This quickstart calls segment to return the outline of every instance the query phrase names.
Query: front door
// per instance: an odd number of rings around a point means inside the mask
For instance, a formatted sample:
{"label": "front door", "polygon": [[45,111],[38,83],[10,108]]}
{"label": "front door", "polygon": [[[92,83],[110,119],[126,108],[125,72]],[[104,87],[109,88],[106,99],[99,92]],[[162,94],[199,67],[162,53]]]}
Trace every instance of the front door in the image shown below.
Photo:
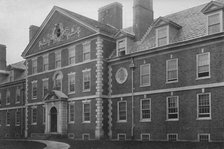
{"label": "front door", "polygon": [[51,126],[50,124],[51,128],[51,132],[57,132],[57,109],[54,107],[52,107],[50,111],[50,115],[51,119],[50,117]]}

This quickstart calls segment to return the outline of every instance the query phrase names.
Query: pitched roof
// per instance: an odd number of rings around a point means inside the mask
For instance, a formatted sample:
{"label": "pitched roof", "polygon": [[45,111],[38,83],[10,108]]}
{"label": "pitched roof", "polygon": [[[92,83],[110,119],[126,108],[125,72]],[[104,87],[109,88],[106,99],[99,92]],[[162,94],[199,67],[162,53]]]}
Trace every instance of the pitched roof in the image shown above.
{"label": "pitched roof", "polygon": [[25,63],[25,61],[22,61],[8,65],[12,68],[10,69],[17,69],[26,70],[26,67],[24,63]]}

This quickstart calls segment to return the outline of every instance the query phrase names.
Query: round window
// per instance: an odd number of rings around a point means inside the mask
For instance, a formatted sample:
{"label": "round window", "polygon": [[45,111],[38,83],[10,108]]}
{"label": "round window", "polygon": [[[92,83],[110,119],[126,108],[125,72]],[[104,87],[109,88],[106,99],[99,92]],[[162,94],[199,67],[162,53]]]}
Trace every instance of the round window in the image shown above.
{"label": "round window", "polygon": [[117,70],[116,75],[116,80],[119,84],[123,84],[127,79],[128,76],[127,69],[123,68],[121,68]]}

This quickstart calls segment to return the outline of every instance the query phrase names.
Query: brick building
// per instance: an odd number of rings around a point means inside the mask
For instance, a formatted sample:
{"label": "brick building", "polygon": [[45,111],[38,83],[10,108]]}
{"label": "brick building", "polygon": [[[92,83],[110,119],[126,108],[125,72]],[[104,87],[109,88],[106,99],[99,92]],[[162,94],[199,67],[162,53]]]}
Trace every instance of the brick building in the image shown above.
{"label": "brick building", "polygon": [[23,134],[27,137],[56,134],[65,135],[73,139],[83,139],[140,140],[165,141],[224,141],[224,119],[222,115],[224,111],[223,91],[224,87],[224,69],[223,56],[224,52],[223,29],[223,19],[224,1],[218,0],[155,19],[152,0],[134,0],[133,13],[133,26],[128,28],[122,28],[122,5],[118,3],[113,3],[98,9],[99,17],[97,21],[88,18],[62,8],[54,6],[40,27],[30,25],[30,41],[22,54],[26,61],[27,74],[26,79],[26,96],[23,108],[25,110],[24,129]]}

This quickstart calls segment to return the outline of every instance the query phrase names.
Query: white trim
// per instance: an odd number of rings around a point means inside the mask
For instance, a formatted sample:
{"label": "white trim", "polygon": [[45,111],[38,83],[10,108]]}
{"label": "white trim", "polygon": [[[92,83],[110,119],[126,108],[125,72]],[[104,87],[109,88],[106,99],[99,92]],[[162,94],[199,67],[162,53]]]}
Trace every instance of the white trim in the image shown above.
{"label": "white trim", "polygon": [[219,17],[220,21],[219,19],[220,23],[220,32],[217,33],[219,33],[223,31],[223,10],[218,10],[220,11],[216,11],[208,14],[206,20],[206,35],[208,35],[217,34],[215,33],[209,34],[208,29],[209,25],[208,27],[208,21],[209,19],[208,18],[213,15],[219,14],[220,19]]}
{"label": "white trim", "polygon": [[[38,72],[38,66],[37,57],[35,57],[31,59],[32,63],[31,70],[31,74],[37,74]],[[34,65],[34,61],[36,61],[36,66],[35,64],[36,70],[36,72],[33,71]]]}
{"label": "white trim", "polygon": [[158,39],[158,31],[162,29],[166,28],[167,36],[166,35],[167,41],[168,42],[164,45],[161,46],[164,46],[169,44],[169,25],[165,25],[167,26],[164,26],[156,28],[156,47],[162,47],[160,46],[159,46],[158,41],[159,37]]}
{"label": "white trim", "polygon": [[[74,124],[75,122],[75,102],[69,102],[69,109],[68,114],[69,112],[68,119],[69,124]],[[73,120],[74,121],[70,121],[71,115],[70,111],[71,113],[70,109],[71,111],[71,105],[73,105],[74,114],[73,112],[74,115]]]}
{"label": "white trim", "polygon": [[146,141],[150,141],[150,137],[150,133],[141,133],[141,141],[145,141],[147,140],[143,140],[143,135],[147,135],[149,138],[149,140]]}
{"label": "white trim", "polygon": [[178,137],[178,133],[167,133],[167,141],[173,141],[169,139],[169,136],[173,135],[176,136],[176,140],[174,141],[179,141]]}
{"label": "white trim", "polygon": [[74,91],[70,91],[70,86],[71,76],[74,76],[75,80],[76,83],[76,75],[76,73],[74,72],[72,72],[68,74],[68,94],[74,94],[75,92],[75,86],[77,84],[75,83],[74,82],[74,87]]}
{"label": "white trim", "polygon": [[[93,41],[89,40],[91,41],[85,41],[82,43],[83,49],[83,54],[82,52],[83,56],[83,61],[90,61],[91,59],[91,42]],[[84,54],[87,54],[85,53],[89,53],[89,59],[84,60],[86,59],[84,59]],[[88,46],[88,49],[84,49],[84,47],[85,47]]]}
{"label": "white trim", "polygon": [[[120,123],[126,123],[127,121],[127,101],[125,100],[120,100],[122,101],[118,101],[117,104],[117,122]],[[120,105],[118,105],[122,102],[124,102],[126,106],[126,110],[125,108],[126,114],[126,119],[124,120],[120,120],[119,109]]]}
{"label": "white trim", "polygon": [[[54,52],[55,56],[55,67],[53,68],[61,68],[62,66],[62,59],[61,55],[62,49],[61,49],[59,50],[58,50]],[[57,56],[55,55],[59,55],[60,61],[60,66],[57,67],[57,62],[56,64],[57,60],[56,58]],[[59,59],[58,60],[59,62]]]}
{"label": "white trim", "polygon": [[[179,119],[179,96],[168,96],[166,99],[166,120],[169,121],[178,121]],[[168,102],[169,98],[176,98],[177,102],[176,105],[177,103],[177,118],[173,119],[169,119],[169,114],[171,114],[167,111],[169,111],[168,108],[169,110],[168,104],[169,106]]]}
{"label": "white trim", "polygon": [[[140,65],[140,87],[152,86],[151,85],[151,67],[150,63],[146,63],[148,64],[144,64]],[[149,82],[146,84],[142,84],[142,74],[141,73],[142,67],[145,67],[143,66],[148,66],[149,68],[149,73],[148,71],[149,78]]]}
{"label": "white trim", "polygon": [[[82,104],[82,123],[91,123],[91,104],[91,100],[85,100],[87,101],[83,101]],[[90,119],[87,121],[84,120],[84,105],[87,104],[90,106],[89,111],[89,117]]]}
{"label": "white trim", "polygon": [[[178,82],[179,75],[178,77],[179,74],[178,71],[178,58],[174,58],[172,59],[166,60],[166,83],[174,83]],[[169,79],[168,76],[168,71],[174,71],[175,69],[177,73],[177,77],[176,80],[172,81],[167,80]],[[172,70],[168,70],[168,63],[173,60],[174,60],[176,61],[176,64],[177,68]]]}
{"label": "white trim", "polygon": [[[43,60],[42,71],[48,71],[49,69],[49,53],[45,54],[42,56]],[[44,66],[45,66],[44,60],[46,57],[47,61],[47,64],[48,66],[46,70],[44,70]]]}
{"label": "white trim", "polygon": [[[151,99],[149,98],[143,98],[145,99],[140,99],[140,122],[151,122]],[[143,119],[142,116],[142,101],[144,101],[145,100],[149,100],[150,108],[149,106],[150,114],[150,118],[148,119]]]}
{"label": "white trim", "polygon": [[[71,45],[73,46],[69,46],[68,49],[68,65],[71,65],[76,63],[76,51],[76,45]],[[70,62],[70,60],[71,56],[75,58],[75,62],[73,63]],[[74,55],[72,55],[70,54],[73,52],[75,53]],[[75,51],[73,51],[73,50],[74,50]]]}
{"label": "white trim", "polygon": [[17,106],[15,107],[8,107],[0,108],[0,111],[10,110],[17,109],[21,109],[26,107],[24,106]]}
{"label": "white trim", "polygon": [[[197,120],[211,120],[212,119],[211,114],[211,93],[210,92],[208,93],[201,93],[197,94]],[[199,115],[199,96],[202,95],[207,95],[205,94],[209,95],[209,113],[210,111],[209,115],[211,116],[207,117],[204,117],[200,118]]]}
{"label": "white trim", "polygon": [[198,142],[202,142],[200,140],[200,135],[207,135],[208,137],[208,142],[212,141],[210,139],[210,133],[198,133]]}
{"label": "white trim", "polygon": [[49,91],[49,78],[46,78],[42,79],[42,97],[45,97],[44,92],[44,82],[47,82],[47,88]]}
{"label": "white trim", "polygon": [[[156,94],[161,93],[172,92],[181,91],[192,90],[206,88],[222,87],[224,87],[224,82],[219,82],[221,83],[204,84],[200,85],[189,86],[181,87],[174,88],[164,89],[153,90],[149,91],[137,92],[134,93],[134,96],[149,94]],[[132,94],[130,93],[125,93],[127,94],[123,94],[111,95],[110,98],[119,98],[123,97],[132,96]]]}
{"label": "white trim", "polygon": [[125,49],[124,48],[125,54],[126,56],[128,54],[127,49],[127,37],[120,39],[116,41],[116,55],[119,56],[119,52],[120,52],[118,48],[119,42],[124,41]]}
{"label": "white trim", "polygon": [[[211,78],[211,74],[210,65],[210,52],[205,52],[207,53],[201,53],[196,55],[196,80],[206,79]],[[208,61],[209,65],[208,63],[209,67],[209,76],[201,77],[198,76],[198,72],[199,74],[198,69],[199,66],[198,61],[199,59],[197,58],[201,55],[206,55],[204,54],[208,54]]]}
{"label": "white trim", "polygon": [[123,135],[124,136],[124,140],[126,140],[126,133],[118,133],[117,136],[117,140],[119,141],[123,141],[121,140],[120,140],[120,136]]}
{"label": "white trim", "polygon": [[[82,75],[83,81],[82,79],[83,84],[82,82],[83,88],[82,87],[83,91],[84,92],[90,92],[91,90],[91,69],[86,69],[82,71]],[[90,77],[88,81],[89,81],[89,89],[84,89],[84,73],[87,73],[85,72],[89,72]]]}

